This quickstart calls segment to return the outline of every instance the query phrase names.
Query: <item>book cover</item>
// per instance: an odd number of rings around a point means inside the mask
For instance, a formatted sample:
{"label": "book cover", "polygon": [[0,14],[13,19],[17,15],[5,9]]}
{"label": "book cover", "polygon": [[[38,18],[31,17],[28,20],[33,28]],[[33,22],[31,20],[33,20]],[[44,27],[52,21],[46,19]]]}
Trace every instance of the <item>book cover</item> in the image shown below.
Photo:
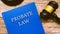
{"label": "book cover", "polygon": [[32,2],[30,3],[25,5],[14,9],[10,10],[6,12],[3,12],[2,14],[4,22],[5,23],[8,34],[45,34],[44,31],[43,26],[42,28],[42,23],[38,14],[38,12],[36,6],[34,2]]}

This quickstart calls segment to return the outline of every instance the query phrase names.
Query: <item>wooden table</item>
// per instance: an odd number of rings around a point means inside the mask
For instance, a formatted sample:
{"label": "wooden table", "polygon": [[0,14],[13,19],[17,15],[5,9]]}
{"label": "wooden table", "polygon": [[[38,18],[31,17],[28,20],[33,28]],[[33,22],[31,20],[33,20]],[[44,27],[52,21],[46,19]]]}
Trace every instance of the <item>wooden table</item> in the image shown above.
{"label": "wooden table", "polygon": [[[31,2],[35,2],[37,7],[38,13],[39,15],[40,13],[45,6],[46,5],[47,5],[49,1],[52,1],[50,0],[23,0],[25,1],[21,4],[17,6],[13,6],[13,7],[5,5],[5,4],[0,1],[0,34],[7,34],[7,30],[6,30],[4,22],[2,18],[1,13],[12,9],[17,7],[20,6],[24,5]],[[42,24],[46,34],[60,34],[60,24],[58,24],[55,22],[51,20],[47,21],[42,21]],[[60,17],[60,13],[59,15],[60,9],[60,0],[53,0],[57,2],[58,2],[59,6],[55,13]]]}

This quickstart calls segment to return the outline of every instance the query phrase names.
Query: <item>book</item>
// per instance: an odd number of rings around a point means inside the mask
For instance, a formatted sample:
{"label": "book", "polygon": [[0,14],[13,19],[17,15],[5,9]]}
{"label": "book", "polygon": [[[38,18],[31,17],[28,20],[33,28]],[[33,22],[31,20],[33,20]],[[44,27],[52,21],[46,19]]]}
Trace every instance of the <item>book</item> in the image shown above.
{"label": "book", "polygon": [[2,13],[2,17],[4,21],[8,34],[45,34],[42,24],[42,23],[38,14],[37,8],[36,7],[35,2],[30,2],[32,3],[29,3],[23,6],[15,8],[6,12],[4,12]]}

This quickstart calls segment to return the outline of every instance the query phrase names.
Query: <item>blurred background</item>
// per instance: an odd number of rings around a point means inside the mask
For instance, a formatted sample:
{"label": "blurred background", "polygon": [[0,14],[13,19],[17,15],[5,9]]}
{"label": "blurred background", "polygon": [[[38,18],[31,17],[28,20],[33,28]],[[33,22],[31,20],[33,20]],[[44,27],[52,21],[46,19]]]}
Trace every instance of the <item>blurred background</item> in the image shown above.
{"label": "blurred background", "polygon": [[[12,8],[12,6],[8,6],[6,5],[0,0],[0,34],[8,34],[8,33],[5,26],[4,21],[3,21],[1,13],[4,12],[5,12],[12,9],[16,8],[20,6],[22,6],[31,2],[35,2],[36,3],[37,11],[38,9],[38,14],[40,14],[40,13],[47,4],[51,1],[56,1],[59,5],[58,9],[54,12],[60,17],[60,0],[24,0],[21,4],[17,6],[13,6]],[[58,24],[55,22],[51,20],[47,20],[49,21],[42,21],[42,24],[46,34],[60,34],[60,24]]]}

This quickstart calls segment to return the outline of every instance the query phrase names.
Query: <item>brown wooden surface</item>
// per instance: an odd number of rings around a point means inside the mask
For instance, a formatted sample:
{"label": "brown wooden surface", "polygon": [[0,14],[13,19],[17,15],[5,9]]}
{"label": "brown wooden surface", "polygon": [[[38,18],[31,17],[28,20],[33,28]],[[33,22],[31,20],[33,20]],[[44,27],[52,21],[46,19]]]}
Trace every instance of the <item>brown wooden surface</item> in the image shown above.
{"label": "brown wooden surface", "polygon": [[[12,7],[10,6],[5,5],[5,4],[0,1],[0,34],[7,34],[7,29],[6,31],[5,25],[2,18],[1,13],[6,11],[10,10],[19,6],[21,6],[34,1],[36,4],[38,11],[39,15],[40,13],[45,6],[45,4],[46,6],[48,2],[52,0],[23,0],[25,1],[21,4],[17,6]],[[43,27],[45,31],[46,34],[60,34],[60,24],[58,24],[55,22],[51,20],[48,21],[44,22],[46,21],[42,21]],[[58,2],[59,6],[55,13],[60,17],[60,12],[59,14],[60,10],[60,0],[53,0],[57,2]]]}

